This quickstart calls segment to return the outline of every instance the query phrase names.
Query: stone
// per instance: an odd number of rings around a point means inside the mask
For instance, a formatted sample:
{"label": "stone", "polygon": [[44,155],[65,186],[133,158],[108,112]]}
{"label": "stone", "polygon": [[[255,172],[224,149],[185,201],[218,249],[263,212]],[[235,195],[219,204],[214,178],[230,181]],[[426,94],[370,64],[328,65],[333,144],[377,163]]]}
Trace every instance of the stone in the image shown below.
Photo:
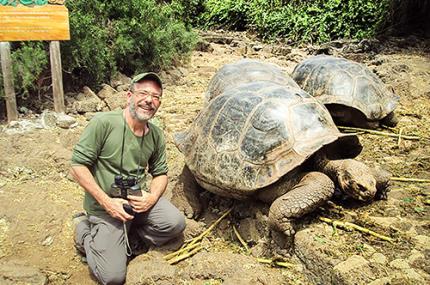
{"label": "stone", "polygon": [[388,264],[393,268],[398,269],[406,269],[410,268],[410,267],[407,261],[403,259],[396,259],[392,261]]}
{"label": "stone", "polygon": [[398,218],[394,217],[379,217],[369,216],[369,220],[378,225],[384,228],[389,228],[398,221]]}
{"label": "stone", "polygon": [[210,53],[214,51],[214,49],[210,43],[204,40],[201,40],[197,42],[195,49],[197,51],[205,52],[209,52]]}
{"label": "stone", "polygon": [[425,257],[423,253],[419,251],[416,250],[412,250],[410,256],[408,258],[408,262],[409,264],[413,264],[419,260],[424,259],[425,259]]}
{"label": "stone", "polygon": [[81,114],[89,112],[94,112],[101,111],[105,105],[105,104],[90,88],[85,86],[83,89],[83,92],[79,93],[77,97],[75,103],[74,101],[71,108],[76,112]]}
{"label": "stone", "polygon": [[370,285],[387,285],[391,284],[391,278],[387,277],[382,277],[384,278],[380,278],[373,281],[367,284]]}
{"label": "stone", "polygon": [[185,240],[187,240],[195,237],[204,232],[206,228],[206,224],[202,222],[199,222],[195,220],[186,218],[185,220],[186,222],[186,226],[184,232],[184,236]]}
{"label": "stone", "polygon": [[252,46],[252,49],[257,52],[263,49],[263,45],[260,44],[256,44]]}
{"label": "stone", "polygon": [[344,274],[349,272],[355,269],[361,268],[368,265],[369,263],[368,261],[361,256],[357,255],[353,255],[346,260],[338,264],[333,268],[334,270]]}
{"label": "stone", "polygon": [[382,264],[380,265],[385,265],[387,262],[387,257],[381,253],[376,252],[376,253],[373,254],[370,260],[375,263]]}
{"label": "stone", "polygon": [[105,99],[113,96],[113,94],[117,93],[117,91],[109,85],[105,84],[102,84],[102,88],[97,94],[97,96],[101,99]]}
{"label": "stone", "polygon": [[292,52],[292,48],[287,46],[275,46],[274,48],[273,46],[272,52],[276,55],[286,56]]}
{"label": "stone", "polygon": [[411,280],[411,284],[425,284],[426,282],[422,276],[416,271],[413,269],[410,268],[403,271],[406,276],[406,277],[410,282]]}
{"label": "stone", "polygon": [[106,97],[105,97],[104,101],[109,109],[110,110],[122,109],[126,107],[127,103],[127,92],[129,91],[121,91],[119,92],[111,93]]}
{"label": "stone", "polygon": [[171,265],[163,259],[163,257],[160,253],[154,252],[149,253],[151,254],[145,254],[137,257],[131,261],[128,267],[127,274],[127,284],[133,285],[142,284],[159,284],[161,285],[178,284],[177,275],[175,266]]}
{"label": "stone", "polygon": [[246,218],[241,220],[237,229],[242,238],[248,243],[255,244],[261,238],[261,234],[260,234],[258,225],[257,224],[257,220],[253,218]]}
{"label": "stone", "polygon": [[41,123],[44,128],[48,129],[56,127],[57,119],[56,113],[48,110],[44,110],[41,115],[40,118]]}
{"label": "stone", "polygon": [[112,87],[113,88],[117,88],[118,86],[125,85],[130,85],[131,81],[131,78],[119,72],[116,72],[112,77],[110,83],[110,84]]}
{"label": "stone", "polygon": [[11,262],[12,263],[4,263],[0,264],[0,284],[5,285],[27,284],[36,285],[47,285],[48,281],[47,277],[38,269],[34,267],[29,266]]}
{"label": "stone", "polygon": [[413,238],[413,239],[415,246],[417,250],[430,250],[430,237],[428,236],[422,235],[418,235],[414,237]]}
{"label": "stone", "polygon": [[76,120],[76,119],[71,116],[67,115],[63,113],[58,113],[57,115],[56,122],[56,126],[60,127],[61,128],[67,129],[76,127],[78,124]]}

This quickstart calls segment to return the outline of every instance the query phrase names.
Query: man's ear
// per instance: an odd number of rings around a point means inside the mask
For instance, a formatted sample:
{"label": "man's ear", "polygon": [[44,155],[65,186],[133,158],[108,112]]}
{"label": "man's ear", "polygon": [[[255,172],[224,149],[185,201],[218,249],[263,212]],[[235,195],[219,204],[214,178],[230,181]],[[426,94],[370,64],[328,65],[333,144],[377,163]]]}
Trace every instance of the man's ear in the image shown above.
{"label": "man's ear", "polygon": [[131,91],[129,89],[126,94],[127,106],[129,104],[132,96],[133,95]]}

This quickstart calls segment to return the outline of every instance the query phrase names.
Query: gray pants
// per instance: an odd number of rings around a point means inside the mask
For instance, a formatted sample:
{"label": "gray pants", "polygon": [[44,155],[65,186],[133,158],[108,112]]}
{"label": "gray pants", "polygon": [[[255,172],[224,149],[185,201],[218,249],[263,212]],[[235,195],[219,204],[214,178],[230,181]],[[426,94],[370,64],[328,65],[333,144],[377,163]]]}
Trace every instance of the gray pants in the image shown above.
{"label": "gray pants", "polygon": [[[126,278],[127,254],[123,223],[119,220],[109,217],[103,217],[89,216],[88,221],[83,221],[78,224],[76,230],[76,239],[78,246],[82,246],[85,250],[88,264],[92,272],[99,281],[103,284],[123,284]],[[185,229],[185,221],[184,217],[175,206],[162,196],[157,203],[148,211],[144,213],[136,214],[133,220],[127,224],[127,231],[137,231],[139,235],[146,243],[158,246],[163,244],[180,234]]]}

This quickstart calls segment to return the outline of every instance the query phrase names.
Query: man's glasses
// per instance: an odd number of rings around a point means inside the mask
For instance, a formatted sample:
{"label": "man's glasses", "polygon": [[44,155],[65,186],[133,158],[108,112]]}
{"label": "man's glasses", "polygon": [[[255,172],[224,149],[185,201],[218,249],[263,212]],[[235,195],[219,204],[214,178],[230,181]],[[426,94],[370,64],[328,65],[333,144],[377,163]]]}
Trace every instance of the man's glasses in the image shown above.
{"label": "man's glasses", "polygon": [[157,103],[161,101],[161,94],[153,93],[152,93],[148,91],[143,90],[139,90],[139,91],[134,92],[135,96],[144,99],[148,99],[146,98],[151,97],[151,99],[153,102],[157,102]]}

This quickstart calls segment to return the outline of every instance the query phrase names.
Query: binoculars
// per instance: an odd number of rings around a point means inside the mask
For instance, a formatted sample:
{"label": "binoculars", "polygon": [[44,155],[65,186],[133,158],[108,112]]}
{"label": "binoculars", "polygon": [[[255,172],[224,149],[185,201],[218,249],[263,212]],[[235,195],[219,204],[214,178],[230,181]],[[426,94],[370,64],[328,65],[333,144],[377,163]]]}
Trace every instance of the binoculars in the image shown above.
{"label": "binoculars", "polygon": [[[114,198],[121,198],[127,200],[127,196],[130,195],[138,196],[142,196],[141,188],[136,177],[129,176],[125,176],[117,175],[114,179],[114,183],[111,184],[111,196]],[[134,215],[135,213],[130,205],[124,204],[123,206],[125,211],[129,214]]]}

